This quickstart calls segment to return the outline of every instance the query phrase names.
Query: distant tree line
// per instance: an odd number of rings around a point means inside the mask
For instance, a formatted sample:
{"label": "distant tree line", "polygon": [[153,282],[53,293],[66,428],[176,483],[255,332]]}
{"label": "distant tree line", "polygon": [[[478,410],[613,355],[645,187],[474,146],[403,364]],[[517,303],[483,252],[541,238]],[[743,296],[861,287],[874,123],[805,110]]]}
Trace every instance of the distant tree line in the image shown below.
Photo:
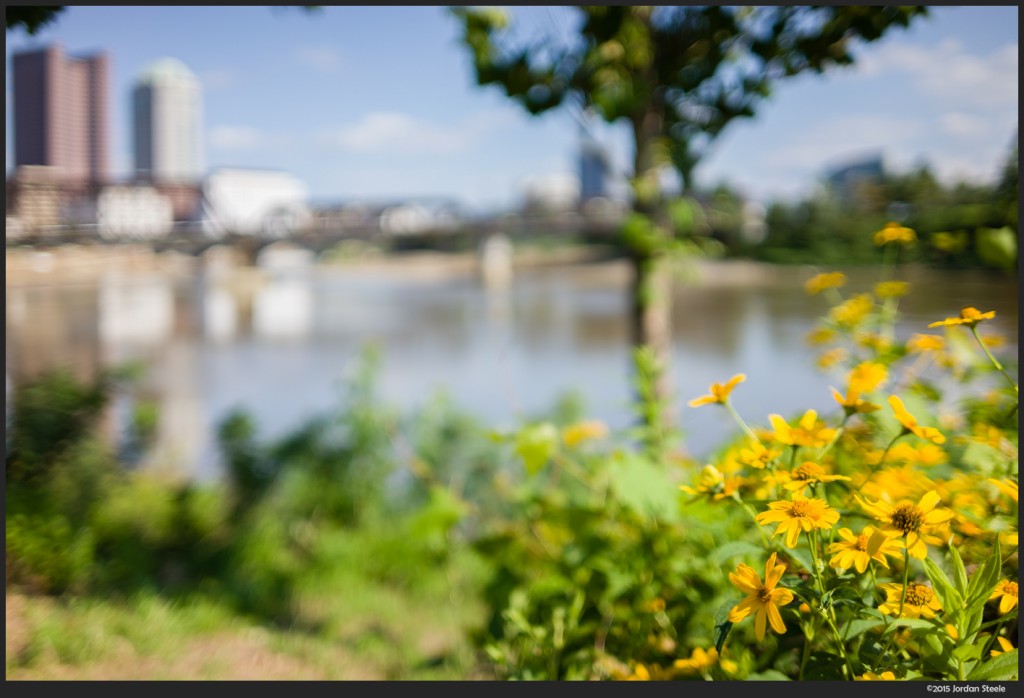
{"label": "distant tree line", "polygon": [[824,182],[806,197],[793,201],[774,200],[767,207],[762,234],[756,238],[744,233],[743,198],[727,184],[721,184],[700,196],[708,214],[708,233],[723,243],[728,255],[780,263],[851,264],[880,262],[881,250],[872,242],[872,234],[893,219],[916,231],[919,243],[902,259],[950,268],[987,267],[1012,272],[1017,268],[1018,143],[1016,134],[996,181],[990,184],[964,181],[946,185],[939,181],[929,165],[923,164],[904,172],[885,172],[879,177],[860,181],[844,193]]}

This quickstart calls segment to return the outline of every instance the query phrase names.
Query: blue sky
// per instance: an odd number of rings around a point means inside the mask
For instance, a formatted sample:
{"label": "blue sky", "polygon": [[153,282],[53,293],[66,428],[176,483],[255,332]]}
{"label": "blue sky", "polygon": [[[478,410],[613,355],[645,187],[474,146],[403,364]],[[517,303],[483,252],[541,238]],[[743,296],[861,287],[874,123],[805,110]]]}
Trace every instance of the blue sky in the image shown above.
{"label": "blue sky", "polygon": [[[468,57],[458,43],[458,27],[441,6],[328,6],[311,15],[297,8],[192,6],[154,7],[73,6],[34,38],[20,30],[7,33],[8,170],[12,162],[10,65],[12,53],[60,41],[71,55],[105,48],[114,62],[111,101],[114,174],[127,175],[131,167],[129,98],[132,81],[150,62],[168,55],[184,61],[202,80],[206,165],[285,169],[303,181],[317,200],[394,199],[410,196],[451,196],[471,209],[487,210],[517,205],[526,184],[574,176],[579,130],[572,115],[562,111],[531,118],[504,98],[498,89],[476,87]],[[1018,8],[1014,6],[933,7],[930,17],[864,48],[858,65],[817,76],[800,76],[778,86],[756,118],[732,123],[696,174],[701,184],[728,181],[752,198],[793,197],[808,191],[826,167],[863,153],[881,152],[890,168],[899,170],[927,161],[946,182],[958,177],[992,180],[1009,151],[1018,116]],[[524,6],[507,8],[523,32],[566,31],[573,21],[572,8]],[[623,169],[630,160],[629,137],[623,126],[600,126],[595,133]]]}

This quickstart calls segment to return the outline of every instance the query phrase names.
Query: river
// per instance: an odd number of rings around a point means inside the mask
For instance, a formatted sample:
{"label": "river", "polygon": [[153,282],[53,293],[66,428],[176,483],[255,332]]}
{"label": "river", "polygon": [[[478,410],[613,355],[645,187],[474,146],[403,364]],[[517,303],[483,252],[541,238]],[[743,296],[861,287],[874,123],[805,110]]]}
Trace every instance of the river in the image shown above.
{"label": "river", "polygon": [[[381,350],[380,396],[407,413],[441,390],[491,428],[511,428],[573,390],[583,399],[588,416],[622,429],[632,421],[627,309],[628,266],[621,260],[522,266],[504,283],[485,283],[472,256],[408,255],[396,261],[376,258],[342,264],[316,263],[302,251],[283,248],[266,253],[256,268],[233,266],[226,253],[201,260],[170,254],[99,255],[81,250],[64,253],[8,252],[6,366],[9,386],[57,365],[69,365],[84,376],[99,366],[135,360],[148,366],[139,390],[160,405],[157,459],[199,480],[216,479],[222,471],[214,439],[216,424],[238,406],[251,412],[266,439],[281,435],[312,416],[340,405],[343,378],[367,341]],[[820,351],[805,339],[829,304],[804,292],[803,282],[822,268],[769,266],[738,261],[706,261],[698,264],[676,284],[673,383],[677,391],[677,411],[687,450],[701,458],[736,429],[724,409],[687,407],[685,402],[741,371],[748,379],[733,392],[733,404],[750,424],[766,424],[768,413],[791,414],[811,407],[830,415],[836,408],[828,386],[841,387],[842,376],[814,368]],[[982,331],[1004,337],[1006,356],[1015,356],[1018,338],[1017,279],[982,270],[942,271],[909,266],[896,272],[914,288],[902,304],[897,336],[928,332],[927,323],[957,314],[964,304],[998,312]],[[850,268],[844,295],[870,290],[879,277],[878,268]]]}

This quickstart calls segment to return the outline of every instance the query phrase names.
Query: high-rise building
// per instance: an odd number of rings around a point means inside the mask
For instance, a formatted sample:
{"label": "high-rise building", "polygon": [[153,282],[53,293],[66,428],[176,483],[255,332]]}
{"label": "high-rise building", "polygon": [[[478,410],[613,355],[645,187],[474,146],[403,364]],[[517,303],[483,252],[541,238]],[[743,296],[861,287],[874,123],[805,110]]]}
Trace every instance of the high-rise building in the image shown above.
{"label": "high-rise building", "polygon": [[13,116],[15,166],[50,166],[61,180],[71,183],[100,184],[108,180],[109,174],[108,104],[110,63],[108,55],[103,52],[81,57],[66,56],[61,45],[55,44],[42,49],[18,53],[13,56],[12,76],[14,105]]}
{"label": "high-rise building", "polygon": [[180,61],[173,58],[161,58],[146,68],[140,75],[133,90],[134,171],[137,178],[157,183],[187,182],[192,183],[199,182],[203,175],[203,157],[201,115],[201,89],[199,79]]}
{"label": "high-rise building", "polygon": [[606,151],[595,141],[585,134],[581,140],[579,162],[580,204],[595,198],[605,198],[609,196],[608,182],[610,173],[610,163]]}

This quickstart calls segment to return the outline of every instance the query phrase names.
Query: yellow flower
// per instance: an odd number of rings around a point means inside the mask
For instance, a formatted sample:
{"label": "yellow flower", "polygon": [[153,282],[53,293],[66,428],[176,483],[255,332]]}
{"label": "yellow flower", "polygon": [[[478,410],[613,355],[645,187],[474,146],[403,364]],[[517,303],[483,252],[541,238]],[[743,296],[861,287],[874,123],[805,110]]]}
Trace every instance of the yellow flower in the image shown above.
{"label": "yellow flower", "polygon": [[848,390],[858,393],[868,393],[874,391],[888,379],[888,373],[886,367],[880,363],[867,361],[859,364],[852,369],[847,376]]}
{"label": "yellow flower", "polygon": [[715,466],[709,464],[704,466],[696,487],[682,485],[678,488],[688,494],[699,496],[707,496],[713,500],[718,500],[732,496],[743,482],[742,478],[736,477],[727,477]]}
{"label": "yellow flower", "polygon": [[687,659],[676,659],[673,665],[676,670],[681,674],[686,675],[696,673],[704,673],[714,666],[720,663],[723,669],[729,672],[734,671],[736,667],[735,663],[724,659],[720,659],[717,650],[713,647],[706,651],[699,647],[692,650],[690,657]]}
{"label": "yellow flower", "polygon": [[755,634],[758,641],[762,640],[765,634],[766,621],[776,633],[783,634],[787,631],[778,608],[792,602],[793,596],[791,590],[776,587],[785,570],[785,564],[776,564],[777,553],[772,553],[766,563],[764,583],[750,566],[740,563],[734,572],[729,573],[729,579],[739,590],[747,594],[746,598],[730,610],[728,617],[729,622],[738,623],[747,617],[751,612],[755,612]]}
{"label": "yellow flower", "polygon": [[830,544],[827,551],[833,555],[829,562],[830,567],[842,569],[854,568],[859,573],[864,573],[872,559],[877,561],[884,567],[889,568],[886,555],[899,556],[902,547],[900,541],[893,538],[892,534],[878,530],[869,525],[864,528],[861,534],[855,536],[850,529],[844,527],[839,529],[839,535],[843,540]]}
{"label": "yellow flower", "polygon": [[602,438],[608,433],[608,428],[603,422],[592,420],[581,422],[567,426],[562,431],[562,439],[566,446],[573,447],[584,441]]}
{"label": "yellow flower", "polygon": [[728,400],[729,395],[735,387],[746,379],[745,374],[736,374],[724,384],[714,383],[709,388],[710,394],[704,395],[694,399],[688,403],[690,407],[698,407],[703,405],[712,403],[725,404]]}
{"label": "yellow flower", "polygon": [[907,340],[906,347],[909,353],[921,353],[929,351],[941,351],[945,346],[945,339],[937,335],[930,335],[915,333]]}
{"label": "yellow flower", "polygon": [[859,397],[858,393],[852,390],[848,391],[845,397],[834,388],[830,387],[833,397],[842,408],[847,416],[851,416],[857,413],[869,413],[882,408],[879,405],[865,401]]}
{"label": "yellow flower", "polygon": [[913,244],[917,238],[914,230],[903,226],[896,222],[888,222],[883,229],[875,232],[873,238],[875,246],[882,246],[889,243],[899,243],[908,246]]}
{"label": "yellow flower", "polygon": [[997,335],[989,335],[981,338],[983,344],[990,349],[997,349],[1003,346],[1006,341],[1004,337]]}
{"label": "yellow flower", "polygon": [[739,462],[752,468],[757,469],[763,469],[777,457],[782,454],[780,450],[767,448],[759,441],[751,440],[749,448],[740,448],[738,455]]}
{"label": "yellow flower", "polygon": [[669,671],[656,664],[645,665],[641,663],[637,663],[632,674],[625,677],[624,681],[667,681],[673,678],[674,671]]}
{"label": "yellow flower", "polygon": [[769,504],[769,510],[756,515],[754,520],[760,524],[778,523],[772,538],[784,533],[786,547],[795,548],[801,531],[810,531],[817,528],[829,529],[839,521],[839,512],[830,508],[824,499],[808,499],[799,494],[794,494],[792,501],[777,501]]}
{"label": "yellow flower", "polygon": [[860,676],[856,677],[855,680],[869,681],[870,680],[880,680],[893,681],[897,679],[892,671],[885,671],[880,674],[876,674],[869,671]]}
{"label": "yellow flower", "polygon": [[874,291],[875,295],[882,299],[891,298],[898,298],[907,295],[910,290],[910,283],[902,281],[886,281],[876,284]]}
{"label": "yellow flower", "polygon": [[[888,466],[874,472],[867,476],[867,482],[860,481],[860,473],[855,473],[854,485],[858,487],[863,494],[891,502],[900,499],[916,499],[929,490],[936,489],[935,483],[913,466],[906,465],[900,467]],[[864,462],[870,462],[876,460],[873,454],[871,459],[866,458]]]}
{"label": "yellow flower", "polygon": [[819,483],[824,483],[842,480],[849,481],[850,477],[828,474],[822,466],[812,461],[807,461],[790,471],[791,480],[783,485],[787,490],[803,494],[807,488]]}
{"label": "yellow flower", "polygon": [[847,277],[841,272],[825,272],[816,275],[805,282],[805,289],[808,294],[814,295],[826,289],[840,287],[846,283]]}
{"label": "yellow flower", "polygon": [[937,429],[933,427],[926,427],[918,425],[916,418],[908,412],[901,399],[894,395],[890,395],[888,401],[894,412],[894,415],[903,428],[904,433],[912,433],[917,436],[936,444],[941,444],[945,443],[945,436]]}
{"label": "yellow flower", "polygon": [[990,479],[987,481],[994,485],[1004,494],[1011,498],[1015,504],[1019,503],[1018,484],[1008,479],[1002,480]]}
{"label": "yellow flower", "polygon": [[817,418],[817,412],[812,409],[806,411],[799,421],[796,427],[791,426],[778,414],[769,414],[769,419],[774,429],[774,439],[781,444],[814,448],[826,445],[835,434],[835,430],[824,426]]}
{"label": "yellow flower", "polygon": [[819,368],[823,369],[827,369],[845,360],[848,354],[847,350],[841,347],[836,347],[826,351],[819,355],[816,362]]}
{"label": "yellow flower", "polygon": [[854,497],[864,509],[883,524],[882,530],[897,531],[904,537],[910,555],[923,560],[927,554],[927,544],[942,544],[942,539],[932,534],[942,529],[955,513],[945,508],[935,509],[941,497],[933,489],[923,495],[916,505],[907,500],[902,500],[894,505],[883,500],[870,503],[857,496]]}
{"label": "yellow flower", "polygon": [[999,650],[994,649],[990,650],[990,656],[997,656],[1005,652],[1009,652],[1014,649],[1012,643],[1003,636],[997,636],[996,639],[1001,649]]}
{"label": "yellow flower", "polygon": [[853,327],[860,323],[872,309],[874,304],[871,294],[859,294],[830,309],[829,313],[829,317],[839,325],[845,327]]}
{"label": "yellow flower", "polygon": [[942,464],[948,460],[948,456],[942,448],[932,443],[923,443],[916,447],[906,442],[902,442],[894,445],[889,452],[887,461],[894,462],[902,461],[916,466],[927,468]]}
{"label": "yellow flower", "polygon": [[807,335],[806,339],[809,344],[816,345],[826,344],[830,342],[835,338],[836,334],[835,330],[828,328],[819,328],[814,330]]}
{"label": "yellow flower", "polygon": [[960,312],[959,317],[953,317],[929,324],[928,327],[933,328],[941,326],[954,326],[963,325],[972,328],[984,320],[995,318],[995,311],[990,311],[982,313],[973,307],[964,307]]}
{"label": "yellow flower", "polygon": [[948,635],[955,641],[959,640],[959,632],[954,624],[946,624],[945,627]]}
{"label": "yellow flower", "polygon": [[900,617],[900,602],[903,591],[903,585],[898,583],[889,583],[880,585],[886,592],[887,597],[885,602],[878,607],[880,611],[888,615],[904,618],[934,618],[942,609],[940,600],[929,586],[916,582],[910,582],[906,588],[906,594],[903,604],[903,613]]}
{"label": "yellow flower", "polygon": [[988,600],[1000,599],[998,610],[1001,615],[1005,615],[1018,606],[1018,583],[1010,580],[1001,580],[998,584]]}

